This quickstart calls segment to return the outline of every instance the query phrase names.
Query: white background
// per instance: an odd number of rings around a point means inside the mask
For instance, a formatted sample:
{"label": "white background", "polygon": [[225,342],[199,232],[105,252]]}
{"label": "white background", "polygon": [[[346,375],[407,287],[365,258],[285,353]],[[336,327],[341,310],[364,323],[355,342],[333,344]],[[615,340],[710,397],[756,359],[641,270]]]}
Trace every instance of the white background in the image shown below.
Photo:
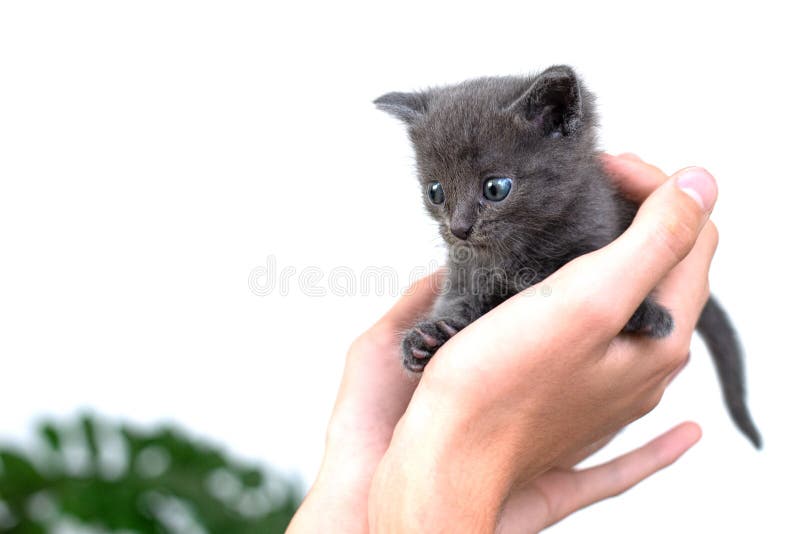
{"label": "white background", "polygon": [[598,97],[603,125],[603,147],[611,152],[632,151],[670,171],[689,164],[704,165],[718,178],[721,191],[715,217],[722,233],[711,284],[735,319],[748,352],[750,403],[767,445],[756,453],[728,420],[708,357],[698,342],[691,363],[652,414],[627,429],[600,457],[622,453],[686,418],[702,423],[705,438],[677,464],[622,496],[570,517],[552,532],[788,532],[800,529],[796,511],[798,374],[797,305],[798,92],[796,18],[776,3],[760,2],[749,8],[670,3],[657,8],[638,4],[494,3],[476,7],[461,2],[368,4],[261,2],[2,2],[0,12],[0,439],[24,439],[37,416],[74,414],[82,406],[111,417],[142,422],[173,421],[240,454],[311,481],[320,456],[325,425],[348,343],[394,301],[394,294],[308,297],[293,278],[287,295],[256,296],[248,289],[249,272],[275,258],[277,269],[346,266],[358,274],[369,266],[392,266],[404,285],[415,266],[428,267],[443,256],[434,228],[421,211],[410,150],[401,125],[373,108],[370,101],[386,91],[416,89],[482,75],[527,73],[557,63],[574,64]]}

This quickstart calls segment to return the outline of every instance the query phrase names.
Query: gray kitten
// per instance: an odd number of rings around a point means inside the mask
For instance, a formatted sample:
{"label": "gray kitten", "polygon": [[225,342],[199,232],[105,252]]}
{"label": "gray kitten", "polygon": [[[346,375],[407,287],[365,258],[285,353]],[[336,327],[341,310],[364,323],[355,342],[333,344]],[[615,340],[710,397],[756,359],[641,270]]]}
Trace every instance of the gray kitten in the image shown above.
{"label": "gray kitten", "polygon": [[[403,364],[410,371],[421,372],[439,347],[460,330],[514,294],[542,280],[574,258],[607,245],[629,227],[638,206],[618,194],[597,156],[594,98],[570,67],[554,66],[535,76],[478,78],[452,86],[411,93],[391,92],[375,100],[375,105],[405,122],[414,147],[425,206],[440,227],[440,233],[448,245],[449,289],[439,297],[429,317],[409,331],[402,342]],[[710,298],[696,326],[712,353],[730,414],[742,432],[760,449],[761,439],[746,406],[741,348],[731,323],[715,299]],[[657,338],[669,335],[674,325],[670,313],[650,296],[643,301],[622,331]]]}

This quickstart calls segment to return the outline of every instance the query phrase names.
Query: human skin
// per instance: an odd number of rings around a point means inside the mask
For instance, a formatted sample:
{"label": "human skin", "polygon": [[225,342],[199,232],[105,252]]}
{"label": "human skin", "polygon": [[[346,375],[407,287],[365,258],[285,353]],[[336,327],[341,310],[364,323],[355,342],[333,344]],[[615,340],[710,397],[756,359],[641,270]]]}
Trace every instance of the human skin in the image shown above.
{"label": "human skin", "polygon": [[[671,177],[632,156],[605,157],[606,164],[626,194],[644,203],[629,230],[608,246],[570,262],[542,283],[506,301],[452,338],[439,350],[420,380],[409,378],[398,363],[398,336],[431,307],[441,275],[434,275],[418,281],[385,316],[354,342],[347,356],[344,374],[328,429],[325,453],[319,475],[289,528],[289,532],[529,532],[541,530],[582,507],[624,491],[674,461],[700,438],[699,426],[685,422],[641,448],[604,465],[580,471],[567,468],[591,452],[600,441],[654,408],[668,383],[686,361],[691,334],[708,295],[708,270],[717,242],[717,232],[708,217],[717,195],[713,178],[700,168],[687,168]],[[657,286],[659,301],[672,311],[676,330],[664,340],[617,335],[642,299]],[[688,192],[677,184],[693,186]]]}

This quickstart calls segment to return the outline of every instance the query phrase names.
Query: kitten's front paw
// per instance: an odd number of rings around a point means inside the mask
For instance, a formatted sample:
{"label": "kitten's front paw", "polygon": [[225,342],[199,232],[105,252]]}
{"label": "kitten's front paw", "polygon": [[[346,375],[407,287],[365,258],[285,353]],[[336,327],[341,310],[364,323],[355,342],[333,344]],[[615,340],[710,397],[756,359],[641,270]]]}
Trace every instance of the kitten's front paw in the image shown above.
{"label": "kitten's front paw", "polygon": [[673,320],[669,312],[663,307],[652,300],[648,297],[642,303],[628,322],[622,331],[641,334],[654,338],[662,338],[668,336],[673,330]]}
{"label": "kitten's front paw", "polygon": [[407,333],[402,343],[403,363],[404,367],[413,372],[422,372],[424,368],[438,349],[461,329],[456,322],[448,319],[442,319],[433,321],[424,321],[419,323]]}

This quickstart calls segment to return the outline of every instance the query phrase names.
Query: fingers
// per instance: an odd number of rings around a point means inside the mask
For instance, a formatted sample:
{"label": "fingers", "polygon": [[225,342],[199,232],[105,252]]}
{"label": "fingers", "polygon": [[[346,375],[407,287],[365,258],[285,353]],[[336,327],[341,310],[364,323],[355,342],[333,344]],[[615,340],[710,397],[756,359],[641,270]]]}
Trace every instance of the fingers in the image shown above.
{"label": "fingers", "polygon": [[718,233],[715,225],[710,220],[704,227],[693,249],[663,280],[658,289],[658,300],[671,311],[675,322],[675,335],[689,337],[693,331],[702,310],[709,296],[708,278],[710,266],[718,244]]}
{"label": "fingers", "polygon": [[430,308],[441,284],[444,273],[440,270],[417,281],[409,287],[389,311],[374,325],[353,342],[348,352],[343,376],[328,432],[330,441],[346,441],[342,436],[349,438],[362,434],[368,434],[373,444],[382,440],[387,445],[394,427],[406,408],[416,386],[417,380],[409,379],[403,371],[398,346],[397,334],[411,326],[416,319]]}
{"label": "fingers", "polygon": [[564,509],[556,511],[558,516],[552,522],[556,521],[582,508],[601,500],[621,494],[658,471],[672,464],[701,438],[701,429],[696,423],[685,422],[662,435],[642,447],[604,464],[571,474],[575,479],[575,489],[569,502],[565,503]]}
{"label": "fingers", "polygon": [[624,492],[658,471],[672,464],[701,438],[701,429],[696,423],[686,422],[674,428],[640,448],[599,466],[579,471],[554,469],[543,474],[529,486],[512,493],[501,516],[497,533],[508,534],[538,531],[550,526],[582,508]]}
{"label": "fingers", "polygon": [[360,377],[366,376],[366,380],[382,384],[396,380],[402,373],[397,337],[399,333],[411,327],[417,319],[429,309],[440,290],[444,271],[440,269],[434,273],[418,280],[411,285],[394,305],[371,327],[354,341],[348,353],[344,383],[352,379],[351,374]]}
{"label": "fingers", "polygon": [[667,175],[657,167],[643,161],[634,154],[627,153],[616,156],[608,154],[601,154],[600,158],[609,174],[624,195],[638,203],[643,202],[648,196],[668,179]]}
{"label": "fingers", "polygon": [[585,303],[579,298],[577,303],[587,310],[597,309],[599,305],[608,317],[608,328],[620,329],[658,282],[690,253],[707,220],[716,199],[717,191],[713,177],[702,168],[690,167],[679,172],[653,192],[643,204],[630,227],[616,240],[604,248],[573,261],[556,274],[556,280],[569,279],[570,292],[584,296]]}
{"label": "fingers", "polygon": [[[686,363],[693,331],[709,296],[708,275],[712,259],[717,246],[718,236],[716,226],[710,220],[704,227],[694,247],[687,257],[668,273],[656,290],[656,300],[669,311],[674,321],[674,331],[665,339],[656,339],[638,336],[616,338],[613,343],[620,356],[619,361],[626,366],[632,361],[637,361],[640,354],[645,353],[653,356],[648,362],[660,365],[656,368],[658,373],[669,372],[671,376],[662,380],[663,389],[670,383],[677,369]],[[648,373],[654,370],[637,364],[637,371]]]}

